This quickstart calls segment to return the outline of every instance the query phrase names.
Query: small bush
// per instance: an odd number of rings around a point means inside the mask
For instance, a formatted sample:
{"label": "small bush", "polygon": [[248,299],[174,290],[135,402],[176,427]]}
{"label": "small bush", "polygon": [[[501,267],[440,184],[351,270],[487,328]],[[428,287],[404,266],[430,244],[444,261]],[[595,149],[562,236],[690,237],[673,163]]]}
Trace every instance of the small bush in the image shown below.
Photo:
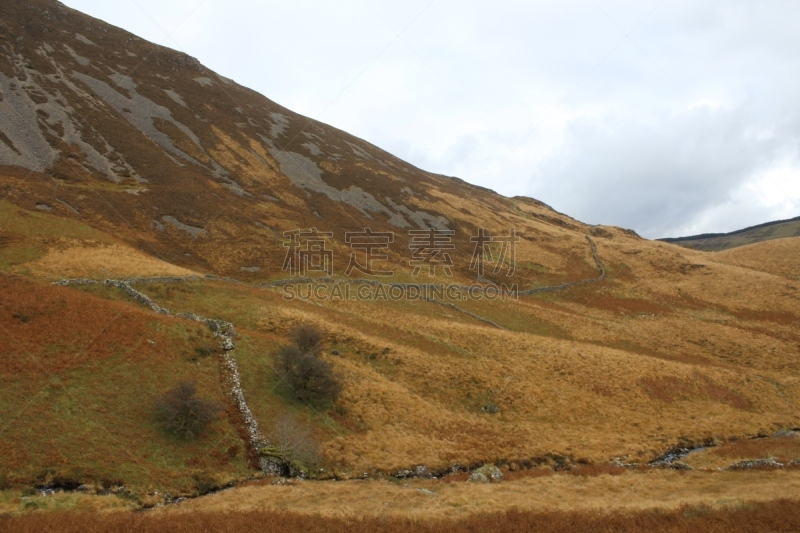
{"label": "small bush", "polygon": [[12,318],[16,319],[23,323],[23,324],[27,324],[30,320],[30,316],[29,316],[25,314],[16,313],[12,315]]}
{"label": "small bush", "polygon": [[196,387],[194,382],[183,381],[176,387],[157,397],[154,401],[154,408],[155,418],[165,431],[184,439],[191,439],[200,434],[217,416],[225,407],[218,402],[203,399],[195,397]]}
{"label": "small bush", "polygon": [[317,352],[303,352],[295,345],[288,345],[280,348],[277,353],[276,361],[279,373],[285,378],[297,399],[307,401],[319,400],[324,401],[335,401],[341,390],[341,385],[330,364],[320,358]]}
{"label": "small bush", "polygon": [[305,401],[335,401],[341,390],[341,385],[330,364],[320,358],[323,336],[322,332],[315,326],[310,324],[306,324],[294,328],[289,334],[292,344],[281,347],[275,355],[275,363],[279,375],[284,378],[292,390],[296,398]]}
{"label": "small bush", "polygon": [[218,351],[214,346],[206,344],[199,346],[194,349],[197,358],[201,358],[209,356],[214,354]]}

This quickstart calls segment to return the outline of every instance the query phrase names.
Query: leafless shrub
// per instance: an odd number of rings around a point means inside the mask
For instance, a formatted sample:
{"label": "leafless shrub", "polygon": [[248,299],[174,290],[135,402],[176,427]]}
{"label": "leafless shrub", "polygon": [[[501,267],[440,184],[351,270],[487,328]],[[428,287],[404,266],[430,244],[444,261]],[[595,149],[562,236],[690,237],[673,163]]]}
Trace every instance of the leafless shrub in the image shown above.
{"label": "leafless shrub", "polygon": [[154,412],[157,422],[162,426],[164,430],[181,438],[190,439],[198,435],[215,419],[224,406],[218,402],[195,397],[196,389],[196,383],[188,381],[183,381],[176,387],[156,397],[154,401]]}
{"label": "leafless shrub", "polygon": [[303,324],[293,329],[289,334],[291,340],[301,353],[317,353],[321,347],[323,336],[321,331],[314,324]]}
{"label": "leafless shrub", "polygon": [[309,427],[290,414],[284,413],[277,418],[270,435],[272,444],[276,452],[301,468],[316,468],[320,465],[319,447]]}

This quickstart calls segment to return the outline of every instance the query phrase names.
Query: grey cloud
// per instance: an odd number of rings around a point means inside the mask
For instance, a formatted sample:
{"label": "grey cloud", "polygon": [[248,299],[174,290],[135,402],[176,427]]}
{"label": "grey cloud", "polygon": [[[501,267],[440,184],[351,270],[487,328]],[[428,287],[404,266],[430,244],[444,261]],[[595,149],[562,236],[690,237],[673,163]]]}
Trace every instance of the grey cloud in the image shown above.
{"label": "grey cloud", "polygon": [[[590,223],[610,224],[633,228],[649,238],[671,236],[694,230],[706,231],[700,221],[728,222],[726,229],[736,229],[744,224],[740,203],[736,211],[722,217],[708,215],[715,209],[732,203],[734,195],[754,173],[768,169],[777,159],[796,147],[797,137],[791,133],[790,121],[786,121],[778,134],[763,137],[756,118],[741,109],[713,112],[707,109],[697,109],[677,115],[663,115],[650,123],[628,118],[605,118],[596,120],[577,120],[569,125],[565,146],[534,170],[531,185],[535,197],[550,199],[554,207]],[[749,216],[746,223],[756,223],[754,216],[768,216],[768,210],[745,204]]]}

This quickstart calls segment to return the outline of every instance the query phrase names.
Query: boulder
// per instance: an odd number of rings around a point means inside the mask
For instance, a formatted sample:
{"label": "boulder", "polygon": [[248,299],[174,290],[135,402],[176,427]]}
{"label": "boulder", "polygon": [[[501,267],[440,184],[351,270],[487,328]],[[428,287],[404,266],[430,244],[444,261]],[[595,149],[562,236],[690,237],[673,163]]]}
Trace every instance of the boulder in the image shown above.
{"label": "boulder", "polygon": [[470,474],[468,481],[485,483],[492,482],[498,482],[502,481],[503,477],[502,471],[499,468],[492,464],[487,464],[477,469]]}
{"label": "boulder", "polygon": [[426,479],[429,479],[433,477],[428,468],[424,465],[420,465],[416,467],[414,474],[415,477]]}
{"label": "boulder", "polygon": [[488,477],[482,473],[476,471],[476,472],[471,473],[467,481],[471,482],[482,483],[488,483],[490,482]]}

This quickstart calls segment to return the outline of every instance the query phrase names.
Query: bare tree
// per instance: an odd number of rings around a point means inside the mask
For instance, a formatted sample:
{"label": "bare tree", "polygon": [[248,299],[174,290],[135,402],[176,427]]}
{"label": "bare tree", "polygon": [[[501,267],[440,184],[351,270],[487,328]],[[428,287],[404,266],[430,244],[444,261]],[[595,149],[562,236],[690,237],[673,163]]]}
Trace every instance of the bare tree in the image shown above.
{"label": "bare tree", "polygon": [[319,447],[313,436],[309,427],[302,423],[294,416],[284,412],[276,420],[270,435],[275,452],[301,468],[316,468],[320,465]]}
{"label": "bare tree", "polygon": [[284,377],[298,399],[306,401],[316,400],[335,401],[341,391],[341,384],[331,365],[320,357],[322,342],[322,333],[315,325],[302,325],[292,330],[289,336],[294,344],[282,346],[275,355],[276,366],[280,375]]}
{"label": "bare tree", "polygon": [[196,383],[189,381],[182,381],[176,387],[156,397],[153,403],[155,418],[165,431],[176,435],[181,438],[188,439],[196,437],[213,421],[224,408],[221,403],[196,397]]}
{"label": "bare tree", "polygon": [[304,400],[312,400],[335,401],[341,390],[341,385],[330,364],[320,358],[318,354],[311,352],[303,353],[294,345],[289,345],[279,348],[277,356],[278,368],[292,389],[297,399]]}
{"label": "bare tree", "polygon": [[323,336],[322,332],[314,324],[303,324],[292,329],[289,334],[290,339],[301,353],[318,353],[321,347]]}

